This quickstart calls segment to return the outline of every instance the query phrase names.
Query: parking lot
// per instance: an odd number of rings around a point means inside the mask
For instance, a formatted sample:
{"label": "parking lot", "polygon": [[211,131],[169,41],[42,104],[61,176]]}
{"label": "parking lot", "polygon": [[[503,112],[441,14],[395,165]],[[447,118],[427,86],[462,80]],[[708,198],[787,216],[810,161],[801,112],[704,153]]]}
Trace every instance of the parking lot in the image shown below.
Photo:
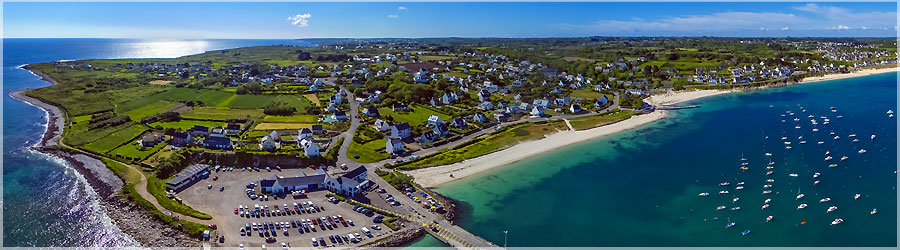
{"label": "parking lot", "polygon": [[[295,247],[313,247],[312,238],[318,239],[316,245],[321,246],[323,242],[327,246],[357,246],[387,235],[392,231],[382,224],[377,222],[378,229],[372,228],[374,216],[368,216],[353,210],[354,206],[343,202],[336,204],[328,201],[327,191],[313,191],[303,198],[267,196],[268,200],[262,199],[251,200],[246,193],[247,185],[251,183],[257,184],[262,177],[271,179],[274,175],[285,176],[296,176],[301,170],[310,175],[314,172],[310,169],[292,169],[281,171],[213,171],[208,179],[202,180],[177,194],[186,204],[200,211],[210,214],[214,218],[209,222],[217,225],[217,234],[224,237],[224,243],[218,244],[225,246],[237,246],[242,243],[245,247],[257,247],[264,244],[273,247],[279,246],[283,242]],[[348,233],[361,240],[348,243]],[[366,227],[372,236],[367,236],[361,228]],[[328,236],[342,236],[333,242]],[[247,224],[250,224],[249,235],[246,230]],[[245,231],[244,236],[240,235],[242,227]],[[259,186],[253,189],[259,194]],[[267,242],[268,237],[276,240]],[[210,241],[218,242],[218,238]]]}

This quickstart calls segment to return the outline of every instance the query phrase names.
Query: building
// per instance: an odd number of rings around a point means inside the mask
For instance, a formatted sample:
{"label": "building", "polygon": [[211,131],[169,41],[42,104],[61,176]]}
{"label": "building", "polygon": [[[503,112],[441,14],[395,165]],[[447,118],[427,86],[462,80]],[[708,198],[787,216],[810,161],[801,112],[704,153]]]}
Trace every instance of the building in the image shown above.
{"label": "building", "polygon": [[537,116],[539,117],[544,116],[544,108],[543,106],[539,106],[535,105],[531,112],[532,117],[533,116]]}
{"label": "building", "polygon": [[186,131],[186,132],[191,134],[196,137],[201,136],[208,136],[209,134],[209,128],[205,126],[198,125],[194,125],[193,127]]}
{"label": "building", "polygon": [[303,139],[299,141],[299,146],[304,149],[304,154],[309,157],[310,156],[316,156],[320,155],[319,151],[319,147],[317,143],[313,142],[312,139]]}
{"label": "building", "polygon": [[310,129],[308,128],[303,128],[298,131],[299,139],[312,139],[313,137],[314,132]]}
{"label": "building", "polygon": [[260,187],[263,192],[268,193],[283,193],[302,190],[307,190],[312,191],[325,189],[341,195],[352,196],[358,195],[368,187],[372,183],[367,180],[367,170],[363,165],[352,170],[337,177],[333,177],[327,174],[324,170],[320,169],[313,175],[306,175],[301,173],[296,177],[282,177],[276,176],[272,179],[266,179],[260,180]]}
{"label": "building", "polygon": [[453,120],[450,125],[455,128],[460,129],[465,129],[469,126],[468,125],[465,119],[461,118],[457,118]]}
{"label": "building", "polygon": [[379,113],[377,108],[373,107],[369,107],[364,109],[363,114],[364,114],[370,117],[379,117]]}
{"label": "building", "polygon": [[332,116],[332,119],[341,121],[346,120],[348,119],[346,113],[343,111],[338,110],[334,112]]}
{"label": "building", "polygon": [[404,150],[404,146],[403,141],[397,138],[392,138],[385,136],[386,141],[386,146],[385,151],[389,153],[396,154],[403,151]]}
{"label": "building", "polygon": [[[272,134],[267,134],[267,135],[260,139],[260,148],[263,150],[274,150],[278,148],[279,146]],[[274,132],[273,130],[273,134],[275,134]]]}
{"label": "building", "polygon": [[226,128],[226,132],[230,135],[235,135],[241,132],[241,124],[233,123],[230,124],[227,124]]}
{"label": "building", "polygon": [[481,123],[485,123],[489,121],[488,119],[483,113],[479,112],[473,116],[473,120],[476,122]]}
{"label": "building", "polygon": [[391,129],[391,138],[395,138],[404,139],[410,137],[412,132],[411,129],[410,125],[407,123],[403,123],[395,125]]}
{"label": "building", "polygon": [[179,191],[185,188],[194,183],[200,179],[208,177],[209,173],[208,170],[210,165],[202,164],[196,164],[188,167],[182,171],[178,173],[170,180],[166,181],[166,185],[168,190]]}
{"label": "building", "polygon": [[576,104],[572,104],[570,107],[570,112],[575,113],[579,113],[583,112],[583,109],[579,106],[581,105]]}
{"label": "building", "polygon": [[202,143],[206,148],[217,149],[232,149],[232,142],[230,138],[224,137],[212,136],[210,136],[205,139],[204,139]]}
{"label": "building", "polygon": [[163,140],[164,136],[165,135],[161,132],[151,132],[144,135],[139,142],[141,146],[148,147],[153,146],[159,143]]}
{"label": "building", "polygon": [[430,115],[430,116],[427,121],[429,125],[437,126],[438,124],[442,124],[444,123],[441,118],[435,115]]}
{"label": "building", "polygon": [[391,129],[392,125],[391,123],[380,119],[379,119],[375,121],[374,126],[378,131],[382,132],[387,131]]}
{"label": "building", "polygon": [[171,139],[170,144],[174,145],[175,146],[185,146],[189,145],[193,143],[193,138],[190,133],[184,132],[175,132]]}
{"label": "building", "polygon": [[322,125],[320,124],[315,124],[314,126],[313,124],[311,129],[314,135],[319,135],[324,134],[324,130]]}

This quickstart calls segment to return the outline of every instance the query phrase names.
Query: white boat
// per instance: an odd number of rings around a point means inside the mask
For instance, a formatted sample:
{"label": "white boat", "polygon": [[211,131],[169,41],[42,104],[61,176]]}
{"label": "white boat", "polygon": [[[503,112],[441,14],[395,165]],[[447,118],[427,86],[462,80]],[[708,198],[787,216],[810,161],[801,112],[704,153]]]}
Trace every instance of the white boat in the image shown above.
{"label": "white boat", "polygon": [[719,206],[715,209],[718,210],[722,210],[726,209],[726,206]]}
{"label": "white boat", "polygon": [[874,133],[873,136],[872,134],[870,138],[874,140],[876,136]]}
{"label": "white boat", "polygon": [[708,194],[710,193],[704,192],[699,194],[698,195],[698,196],[703,197],[710,195]]}
{"label": "white boat", "polygon": [[773,216],[769,215],[771,216],[767,216],[766,221],[767,222],[771,221],[773,218]]}
{"label": "white boat", "polygon": [[825,161],[828,161],[832,159],[832,157],[831,156],[827,156],[825,159]]}
{"label": "white boat", "polygon": [[789,176],[794,177],[798,177],[798,174],[794,173],[790,173],[792,174],[789,174]]}
{"label": "white boat", "polygon": [[857,152],[860,154],[861,154],[868,152],[864,149],[861,149]]}
{"label": "white boat", "polygon": [[804,140],[799,142],[801,144],[805,144],[808,142]]}
{"label": "white boat", "polygon": [[776,163],[773,161],[771,161],[767,164],[770,166],[774,165]]}
{"label": "white boat", "polygon": [[859,142],[859,139],[853,139],[852,142]]}
{"label": "white boat", "polygon": [[843,115],[839,115],[834,118],[838,118],[838,119],[843,117],[841,116]]}
{"label": "white boat", "polygon": [[765,209],[769,207],[769,204],[764,204],[761,209]]}
{"label": "white boat", "polygon": [[718,193],[720,194],[727,194],[730,192],[726,190],[723,190]]}
{"label": "white boat", "polygon": [[770,188],[773,186],[771,184],[767,184],[762,187],[765,189]]}
{"label": "white boat", "polygon": [[818,132],[818,130],[819,129],[815,128],[811,130],[814,132]]}
{"label": "white boat", "polygon": [[832,139],[836,140],[840,139],[840,136],[836,136]]}
{"label": "white boat", "polygon": [[827,213],[833,212],[833,211],[837,210],[837,206],[832,206],[828,208],[826,212]]}
{"label": "white boat", "polygon": [[889,114],[893,114],[895,112],[893,110],[889,110],[885,113]]}
{"label": "white boat", "polygon": [[765,174],[767,175],[771,175],[773,172],[774,171],[769,171]]}
{"label": "white boat", "polygon": [[798,194],[796,197],[797,201],[798,200],[804,197],[805,195],[801,193],[802,194]]}
{"label": "white boat", "polygon": [[818,144],[824,144],[824,142],[823,141],[819,141],[819,142],[816,143]]}
{"label": "white boat", "polygon": [[772,154],[768,152],[766,152],[765,155],[768,156],[772,156]]}
{"label": "white boat", "polygon": [[794,127],[796,128],[794,129],[799,129],[802,127],[798,125]]}
{"label": "white boat", "polygon": [[794,121],[799,121],[799,118],[794,118]]}
{"label": "white boat", "polygon": [[733,203],[735,203],[741,199],[739,197],[735,197],[733,200]]}
{"label": "white boat", "polygon": [[808,118],[814,118],[814,116],[813,115],[809,115]]}
{"label": "white boat", "polygon": [[740,207],[733,207],[731,208],[730,209],[730,210],[735,211],[739,210],[742,208]]}
{"label": "white boat", "polygon": [[798,211],[800,209],[806,208],[808,205],[804,203],[805,204],[801,204],[797,207]]}
{"label": "white boat", "polygon": [[819,179],[818,181],[817,179],[815,182],[814,180],[814,185],[816,185],[820,183]]}
{"label": "white boat", "polygon": [[785,136],[784,136],[780,139],[785,140],[789,139]]}
{"label": "white boat", "polygon": [[734,190],[741,190],[745,188],[742,186],[738,186],[734,188],[736,189]]}
{"label": "white boat", "polygon": [[857,193],[857,194],[854,195],[854,199],[856,200],[860,198],[861,196],[861,195]]}
{"label": "white boat", "polygon": [[830,132],[830,135],[835,135],[835,132],[831,131],[833,132]]}
{"label": "white boat", "polygon": [[740,186],[745,184],[745,182],[740,182],[736,183],[736,185]]}
{"label": "white boat", "polygon": [[771,202],[772,199],[768,198],[770,199],[766,199],[764,202],[765,204],[769,204],[767,203]]}
{"label": "white boat", "polygon": [[822,203],[827,202],[831,200],[829,197],[825,197],[827,198],[820,199],[820,203]]}
{"label": "white boat", "polygon": [[894,117],[894,115],[892,114],[890,114],[889,117],[890,118]]}
{"label": "white boat", "polygon": [[851,134],[849,135],[847,136],[849,137],[856,137],[856,134]]}
{"label": "white boat", "polygon": [[769,170],[773,169],[775,167],[771,166],[767,166],[766,169]]}
{"label": "white boat", "polygon": [[773,179],[767,179],[766,182],[772,183],[776,180]]}
{"label": "white boat", "polygon": [[727,182],[723,182],[718,185],[723,186],[727,186],[731,184],[732,183]]}
{"label": "white boat", "polygon": [[769,194],[773,192],[770,190],[766,190],[761,193],[765,194]]}
{"label": "white boat", "polygon": [[791,149],[793,147],[789,146],[784,147],[787,149]]}
{"label": "white boat", "polygon": [[837,225],[843,223],[843,219],[839,218],[835,219],[835,220],[831,222],[831,225]]}
{"label": "white boat", "polygon": [[815,174],[814,172],[813,178],[817,178],[822,174],[818,172],[817,172]]}
{"label": "white boat", "polygon": [[877,208],[873,208],[873,210],[869,213],[872,215],[876,214],[877,212]]}
{"label": "white boat", "polygon": [[849,158],[850,157],[844,156],[842,156],[840,160],[843,161]]}

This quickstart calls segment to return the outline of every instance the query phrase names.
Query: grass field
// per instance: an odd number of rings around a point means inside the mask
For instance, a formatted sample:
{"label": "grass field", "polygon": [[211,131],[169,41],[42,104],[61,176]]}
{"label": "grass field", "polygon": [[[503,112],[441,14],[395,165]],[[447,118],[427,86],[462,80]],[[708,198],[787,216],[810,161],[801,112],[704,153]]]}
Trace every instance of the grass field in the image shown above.
{"label": "grass field", "polygon": [[117,147],[118,146],[131,140],[148,129],[142,125],[132,125],[99,137],[95,140],[89,143],[83,145],[83,148],[94,152],[105,153]]}
{"label": "grass field", "polygon": [[445,165],[463,161],[463,160],[480,156],[501,150],[522,142],[540,139],[547,135],[569,129],[563,120],[540,124],[532,123],[524,124],[508,128],[504,131],[491,135],[486,138],[463,147],[442,152],[437,154],[409,164],[400,166],[401,169],[411,169],[429,166]]}
{"label": "grass field", "polygon": [[124,114],[128,116],[135,121],[140,121],[141,118],[151,115],[165,112],[170,110],[176,107],[179,103],[168,101],[160,100],[155,102],[148,105],[125,112]]}
{"label": "grass field", "polygon": [[277,96],[271,95],[232,95],[216,105],[216,107],[223,107],[239,109],[258,109],[263,107],[272,101]]}
{"label": "grass field", "polygon": [[398,113],[394,112],[391,108],[383,108],[379,109],[379,112],[382,117],[390,116],[394,119],[395,123],[402,123],[407,122],[411,125],[414,126],[425,123],[432,114],[440,117],[443,121],[448,122],[452,118],[449,116],[444,114],[428,108],[423,106],[413,105],[413,112]]}
{"label": "grass field", "polygon": [[156,122],[148,124],[149,126],[154,128],[159,127],[163,129],[173,128],[177,130],[184,131],[191,128],[195,125],[201,125],[206,127],[211,128],[218,126],[225,126],[225,123],[221,122],[212,121],[194,120],[188,120],[184,119],[176,122]]}
{"label": "grass field", "polygon": [[353,159],[356,161],[362,163],[368,163],[377,162],[386,159],[390,157],[389,153],[385,152],[386,143],[386,139],[379,139],[377,140],[371,141],[364,144],[359,144],[352,140],[347,151],[347,156],[352,158],[359,154],[360,159]]}
{"label": "grass field", "polygon": [[196,218],[206,220],[211,219],[211,216],[196,210],[188,206],[177,202],[167,197],[165,193],[165,180],[161,180],[152,175],[147,175],[147,189],[149,193],[154,196],[159,204],[165,208],[171,211]]}
{"label": "grass field", "polygon": [[260,123],[254,127],[254,130],[273,130],[290,129],[294,129],[311,128],[313,124],[309,123]]}
{"label": "grass field", "polygon": [[307,94],[303,95],[306,99],[310,101],[317,106],[321,107],[321,103],[316,94]]}
{"label": "grass field", "polygon": [[[572,97],[588,99],[598,99],[604,95],[603,93],[595,91],[591,89],[578,89],[573,91],[571,94]],[[612,100],[613,95],[606,96],[608,100]]]}
{"label": "grass field", "polygon": [[158,143],[157,145],[150,147],[145,147],[135,144],[140,139],[137,139],[112,150],[109,153],[109,155],[121,157],[126,157],[129,159],[135,159],[140,160],[145,158],[155,153],[162,148],[166,147],[167,143]]}
{"label": "grass field", "polygon": [[272,116],[266,115],[262,120],[262,122],[267,123],[314,123],[318,122],[319,115],[304,115],[282,116]]}
{"label": "grass field", "polygon": [[595,115],[569,119],[570,123],[575,130],[583,130],[601,126],[627,119],[634,115],[639,113],[638,111],[626,110],[615,112],[610,112],[602,114]]}
{"label": "grass field", "polygon": [[183,102],[192,101],[200,101],[206,106],[213,106],[217,105],[235,94],[223,91],[204,89],[199,90],[184,88],[173,88],[165,92],[150,96],[147,98],[156,98],[164,100]]}
{"label": "grass field", "polygon": [[[277,101],[283,102],[292,107],[294,107],[298,114],[306,114],[305,109],[309,107],[316,105],[309,99],[303,95],[280,95],[275,98],[276,102]],[[311,95],[314,97],[315,99],[315,95]]]}
{"label": "grass field", "polygon": [[262,110],[256,109],[234,109],[214,107],[197,107],[186,112],[181,115],[184,118],[190,119],[209,120],[224,121],[228,119],[245,119],[249,116],[254,119],[258,119],[264,116]]}

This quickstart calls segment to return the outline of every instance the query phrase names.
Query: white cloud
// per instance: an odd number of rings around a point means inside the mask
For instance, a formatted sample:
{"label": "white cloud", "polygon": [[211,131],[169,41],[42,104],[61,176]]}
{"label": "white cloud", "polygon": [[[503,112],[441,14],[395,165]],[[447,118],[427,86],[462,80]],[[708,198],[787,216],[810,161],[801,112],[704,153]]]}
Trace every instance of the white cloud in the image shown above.
{"label": "white cloud", "polygon": [[827,28],[830,30],[848,30],[850,29],[849,26],[841,25],[839,25],[835,27]]}
{"label": "white cloud", "polygon": [[806,22],[794,14],[775,13],[767,12],[758,13],[754,12],[722,12],[705,15],[694,15],[679,17],[668,18],[655,21],[631,20],[633,21],[609,20],[601,21],[586,25],[573,25],[565,24],[560,27],[564,29],[583,29],[590,32],[615,32],[619,31],[630,32],[662,31],[665,32],[696,32],[752,30],[759,30],[780,29],[790,24]]}
{"label": "white cloud", "polygon": [[789,30],[790,28],[786,26],[782,28],[780,29],[782,30]]}
{"label": "white cloud", "polygon": [[292,24],[299,27],[308,27],[309,25],[308,23],[311,16],[311,14],[307,13],[305,14],[297,14],[293,16],[287,18],[287,20],[291,21]]}
{"label": "white cloud", "polygon": [[793,9],[809,13],[818,16],[825,20],[819,23],[825,24],[826,27],[837,25],[838,27],[828,29],[849,29],[849,27],[845,28],[841,28],[842,23],[851,23],[869,28],[878,27],[890,27],[891,24],[896,24],[897,18],[897,12],[882,12],[878,11],[866,12],[854,12],[853,10],[839,7],[819,5],[814,3],[810,3],[802,6],[794,7]]}
{"label": "white cloud", "polygon": [[403,6],[399,6],[398,9],[399,10],[403,11],[401,10],[407,10],[407,7]]}
{"label": "white cloud", "polygon": [[395,19],[399,17],[399,16],[394,14],[390,14],[386,16],[389,18],[394,19]]}

